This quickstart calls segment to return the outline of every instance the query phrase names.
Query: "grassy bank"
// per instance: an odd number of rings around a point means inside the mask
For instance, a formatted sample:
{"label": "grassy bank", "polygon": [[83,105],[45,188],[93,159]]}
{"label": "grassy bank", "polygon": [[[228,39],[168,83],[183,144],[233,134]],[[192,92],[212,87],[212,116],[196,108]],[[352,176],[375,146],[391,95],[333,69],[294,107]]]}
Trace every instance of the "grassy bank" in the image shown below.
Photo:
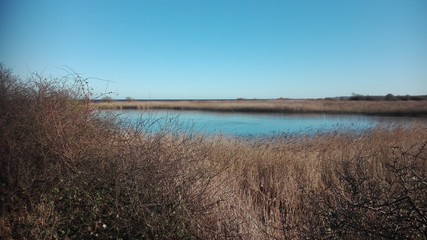
{"label": "grassy bank", "polygon": [[365,133],[333,133],[303,137],[291,135],[273,139],[255,139],[249,140],[201,136],[179,127],[173,118],[160,131],[152,132],[151,127],[157,120],[142,122],[131,127],[117,127],[115,118],[101,115],[90,102],[89,95],[85,90],[85,82],[77,76],[69,79],[47,79],[35,76],[25,81],[18,80],[6,69],[0,68],[0,239],[257,239],[424,239],[427,234],[427,130],[422,127],[386,129],[379,128]]}
{"label": "grassy bank", "polygon": [[162,109],[185,110],[217,111],[230,112],[249,112],[272,113],[319,113],[342,114],[356,114],[379,115],[404,116],[427,116],[427,100],[413,101],[414,100],[405,101],[375,101],[361,100],[357,101],[349,100],[298,100],[277,99],[273,100],[221,100],[217,101],[213,100],[187,100],[165,101],[98,101],[93,104],[100,109]]}

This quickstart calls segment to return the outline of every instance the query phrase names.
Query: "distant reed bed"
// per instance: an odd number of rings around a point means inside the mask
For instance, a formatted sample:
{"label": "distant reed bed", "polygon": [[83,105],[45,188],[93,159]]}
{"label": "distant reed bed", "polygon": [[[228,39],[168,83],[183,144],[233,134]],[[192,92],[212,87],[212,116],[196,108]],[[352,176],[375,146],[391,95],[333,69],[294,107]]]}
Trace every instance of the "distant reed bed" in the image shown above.
{"label": "distant reed bed", "polygon": [[427,100],[413,101],[415,100],[403,101],[387,101],[383,100],[373,101],[361,100],[357,101],[351,100],[303,100],[274,99],[270,100],[199,100],[151,101],[97,101],[94,105],[100,109],[162,109],[185,110],[215,111],[234,112],[282,113],[320,113],[343,114],[357,114],[380,115],[405,116],[427,116]]}
{"label": "distant reed bed", "polygon": [[18,79],[7,69],[0,67],[0,239],[425,239],[427,228],[427,131],[424,125],[411,127],[379,128],[364,133],[334,132],[302,136],[289,135],[273,138],[245,139],[204,136],[180,126],[179,119],[172,118],[155,131],[154,126],[160,122],[155,119],[145,120],[133,125],[119,124],[117,118],[100,113],[91,103],[85,80],[76,75],[65,78],[46,78],[35,75],[25,81]]}

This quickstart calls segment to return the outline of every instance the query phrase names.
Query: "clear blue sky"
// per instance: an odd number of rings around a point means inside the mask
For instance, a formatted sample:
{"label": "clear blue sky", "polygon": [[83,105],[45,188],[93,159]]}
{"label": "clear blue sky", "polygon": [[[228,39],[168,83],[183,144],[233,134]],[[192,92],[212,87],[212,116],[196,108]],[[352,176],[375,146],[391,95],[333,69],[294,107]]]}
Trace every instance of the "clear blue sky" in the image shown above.
{"label": "clear blue sky", "polygon": [[350,95],[354,93],[374,95],[391,93],[396,95],[411,94],[427,94],[427,0],[334,0],[294,1],[208,0],[97,1],[77,0],[70,1],[54,0],[0,0],[0,61],[22,77],[34,71],[56,75],[67,74],[61,67],[68,66],[84,77],[93,77],[113,81],[108,84],[104,81],[93,78],[90,82],[96,92],[115,91],[117,98],[266,98],[288,97],[293,98],[311,98]]}

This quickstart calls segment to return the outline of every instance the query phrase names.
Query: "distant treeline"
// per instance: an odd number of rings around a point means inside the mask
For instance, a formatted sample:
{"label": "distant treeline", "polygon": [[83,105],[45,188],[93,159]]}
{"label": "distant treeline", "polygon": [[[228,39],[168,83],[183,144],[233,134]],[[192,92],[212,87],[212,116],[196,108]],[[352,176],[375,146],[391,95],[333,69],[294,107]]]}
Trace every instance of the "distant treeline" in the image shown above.
{"label": "distant treeline", "polygon": [[415,95],[417,96],[411,95],[398,95],[388,94],[384,96],[374,95],[369,95],[353,94],[352,96],[348,97],[347,96],[343,97],[331,98],[326,98],[332,100],[332,99],[347,100],[352,100],[359,101],[357,100],[370,101],[410,101],[408,100],[418,101],[427,100],[427,95]]}

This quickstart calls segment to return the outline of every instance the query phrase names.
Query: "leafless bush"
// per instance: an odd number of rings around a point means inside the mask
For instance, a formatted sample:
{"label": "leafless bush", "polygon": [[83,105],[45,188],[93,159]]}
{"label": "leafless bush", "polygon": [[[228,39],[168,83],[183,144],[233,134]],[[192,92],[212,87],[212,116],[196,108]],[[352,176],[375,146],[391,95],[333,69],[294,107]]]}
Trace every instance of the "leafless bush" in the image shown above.
{"label": "leafless bush", "polygon": [[[222,169],[220,162],[208,161],[212,145],[201,137],[185,137],[170,121],[170,126],[163,126],[163,130],[152,134],[142,134],[141,130],[129,129],[119,129],[112,119],[107,118],[91,108],[85,80],[75,75],[63,78],[45,78],[34,74],[29,81],[21,82],[14,78],[7,69],[1,68],[1,143],[0,147],[1,159],[1,207],[0,228],[3,238],[86,238],[90,236],[105,238],[116,236],[131,238],[151,238],[174,239],[205,235],[200,229],[204,214],[209,215],[209,206],[214,206],[216,196],[208,196],[209,185]],[[197,212],[200,219],[193,219]],[[143,128],[148,126],[142,122]]]}
{"label": "leafless bush", "polygon": [[[329,169],[325,168],[322,172],[322,178],[323,188],[310,193],[312,208],[317,217],[310,222],[318,236],[324,236],[329,238],[376,239],[425,239],[427,231],[427,209],[426,160],[425,143],[415,144],[408,148],[396,146],[389,151],[365,156],[363,152],[357,154],[350,159],[344,159],[338,162],[336,168]],[[313,234],[313,230],[309,234]]]}

